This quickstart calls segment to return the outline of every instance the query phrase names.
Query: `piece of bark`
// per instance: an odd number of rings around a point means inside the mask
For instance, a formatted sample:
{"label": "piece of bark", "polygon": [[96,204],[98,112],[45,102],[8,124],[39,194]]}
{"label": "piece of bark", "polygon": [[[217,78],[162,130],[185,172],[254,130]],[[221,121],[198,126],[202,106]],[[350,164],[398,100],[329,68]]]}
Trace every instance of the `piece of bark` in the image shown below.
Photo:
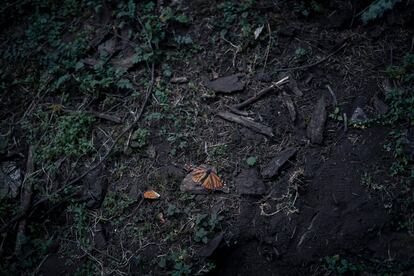
{"label": "piece of bark", "polygon": [[[27,160],[26,171],[25,177],[23,183],[21,202],[20,207],[23,212],[27,212],[31,206],[31,202],[33,191],[33,181],[30,177],[34,170],[34,146],[30,146],[29,148]],[[23,219],[19,222],[16,236],[15,251],[15,256],[20,256],[22,252],[21,251],[25,238],[26,222],[27,220]]]}
{"label": "piece of bark", "polygon": [[286,106],[288,110],[290,117],[293,123],[294,122],[295,122],[297,114],[296,115],[296,110],[293,102],[291,98],[288,94],[284,92],[283,95],[283,99],[284,103]]}
{"label": "piece of bark", "polygon": [[316,105],[310,122],[307,128],[307,135],[311,142],[315,144],[321,144],[323,140],[323,134],[327,116],[326,111],[326,107],[325,98],[323,95],[318,101]]}
{"label": "piece of bark", "polygon": [[279,153],[265,166],[261,172],[262,177],[267,178],[271,178],[275,177],[278,173],[281,167],[292,157],[296,154],[297,150],[298,149],[292,148],[287,148]]}
{"label": "piece of bark", "polygon": [[243,116],[247,117],[248,116],[254,115],[250,112],[244,111],[237,109],[232,106],[228,106],[229,110],[233,113],[237,115]]}
{"label": "piece of bark", "polygon": [[269,137],[273,137],[274,135],[272,129],[272,128],[256,122],[250,119],[228,112],[221,112],[216,115],[228,121],[237,123],[256,132],[257,132]]}
{"label": "piece of bark", "polygon": [[245,81],[243,81],[243,79],[244,75],[239,73],[240,74],[229,75],[231,76],[222,77],[212,81],[208,81],[204,82],[204,85],[208,88],[213,90],[217,92],[226,93],[230,93],[240,91],[244,89],[245,85]]}
{"label": "piece of bark", "polygon": [[235,181],[237,188],[238,193],[242,195],[261,195],[265,194],[266,190],[266,187],[260,176],[258,171],[254,168],[249,168],[251,169],[246,169],[242,170],[240,174],[235,178]]}

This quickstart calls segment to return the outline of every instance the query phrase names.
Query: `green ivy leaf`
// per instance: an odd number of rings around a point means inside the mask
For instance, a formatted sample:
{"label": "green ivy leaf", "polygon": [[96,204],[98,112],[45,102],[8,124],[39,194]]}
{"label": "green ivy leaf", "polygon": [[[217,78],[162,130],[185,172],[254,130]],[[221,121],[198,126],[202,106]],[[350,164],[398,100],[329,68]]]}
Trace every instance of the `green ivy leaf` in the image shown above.
{"label": "green ivy leaf", "polygon": [[257,162],[257,158],[258,157],[252,156],[248,158],[247,159],[246,161],[249,166],[255,166]]}

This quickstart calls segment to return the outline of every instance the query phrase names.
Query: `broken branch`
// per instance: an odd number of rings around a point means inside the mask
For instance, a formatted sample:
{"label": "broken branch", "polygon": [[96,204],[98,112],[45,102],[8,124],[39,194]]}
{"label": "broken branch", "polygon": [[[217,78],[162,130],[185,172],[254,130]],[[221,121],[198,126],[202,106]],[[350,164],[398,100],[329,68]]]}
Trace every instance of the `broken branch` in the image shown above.
{"label": "broken branch", "polygon": [[[23,183],[23,188],[22,193],[21,202],[20,206],[23,213],[27,213],[30,207],[33,191],[33,182],[30,178],[34,170],[34,156],[33,154],[34,150],[34,146],[30,146],[29,148],[27,160],[26,171],[25,177]],[[20,257],[22,245],[25,237],[26,225],[26,220],[22,219],[19,223],[16,237],[15,250],[15,255]]]}
{"label": "broken branch", "polygon": [[247,106],[256,101],[271,91],[273,91],[274,88],[280,88],[281,85],[289,81],[289,77],[287,76],[268,87],[262,90],[257,94],[250,98],[246,100],[241,103],[234,105],[233,108],[237,109],[241,109]]}
{"label": "broken branch", "polygon": [[256,122],[245,117],[240,116],[229,112],[221,112],[216,115],[228,121],[237,123],[254,131],[262,134],[269,137],[273,137],[274,135],[272,131],[272,128],[269,127]]}

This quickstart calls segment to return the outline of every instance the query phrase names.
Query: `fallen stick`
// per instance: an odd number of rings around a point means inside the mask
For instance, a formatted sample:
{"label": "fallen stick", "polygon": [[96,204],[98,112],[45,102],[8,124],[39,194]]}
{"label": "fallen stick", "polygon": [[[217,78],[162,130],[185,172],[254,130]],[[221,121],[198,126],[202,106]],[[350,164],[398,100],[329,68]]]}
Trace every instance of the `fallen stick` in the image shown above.
{"label": "fallen stick", "polygon": [[228,109],[233,113],[238,115],[247,117],[248,116],[253,115],[248,113],[250,112],[242,111],[231,106],[227,106]]}
{"label": "fallen stick", "polygon": [[287,76],[268,87],[262,90],[257,94],[250,98],[246,100],[241,103],[234,105],[233,106],[234,109],[241,109],[247,106],[256,101],[271,91],[272,91],[276,88],[280,88],[281,85],[289,81],[289,77]]}
{"label": "fallen stick", "polygon": [[229,112],[221,112],[216,115],[228,121],[237,123],[254,131],[262,134],[269,137],[273,137],[274,135],[271,128],[269,127],[256,122],[245,117],[240,116]]}
{"label": "fallen stick", "polygon": [[[33,153],[34,151],[34,147],[30,145],[27,159],[26,172],[25,177],[23,183],[21,202],[20,206],[22,213],[27,213],[31,205],[31,201],[33,192],[33,181],[30,177],[34,170],[34,157]],[[25,239],[26,224],[26,220],[22,219],[18,225],[16,238],[15,249],[15,255],[20,257],[21,253],[22,245]]]}

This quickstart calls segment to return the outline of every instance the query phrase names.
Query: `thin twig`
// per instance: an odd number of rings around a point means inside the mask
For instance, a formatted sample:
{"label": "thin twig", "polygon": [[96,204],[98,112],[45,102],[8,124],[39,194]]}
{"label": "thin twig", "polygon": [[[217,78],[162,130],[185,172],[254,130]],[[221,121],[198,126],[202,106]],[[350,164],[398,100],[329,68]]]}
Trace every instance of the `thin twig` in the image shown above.
{"label": "thin twig", "polygon": [[326,87],[329,91],[332,97],[334,107],[336,107],[338,103],[337,102],[337,98],[334,92],[330,86],[331,85],[327,84]]}
{"label": "thin twig", "polygon": [[287,76],[268,87],[262,90],[257,94],[250,98],[246,100],[241,103],[237,104],[232,107],[235,109],[241,109],[247,106],[256,101],[275,88],[280,88],[281,85],[289,81],[289,77]]}
{"label": "thin twig", "polygon": [[270,25],[271,24],[267,23],[267,27],[269,35],[269,40],[267,48],[265,54],[265,58],[263,67],[262,71],[264,72],[266,68],[268,58],[271,47],[272,41],[272,35]]}

